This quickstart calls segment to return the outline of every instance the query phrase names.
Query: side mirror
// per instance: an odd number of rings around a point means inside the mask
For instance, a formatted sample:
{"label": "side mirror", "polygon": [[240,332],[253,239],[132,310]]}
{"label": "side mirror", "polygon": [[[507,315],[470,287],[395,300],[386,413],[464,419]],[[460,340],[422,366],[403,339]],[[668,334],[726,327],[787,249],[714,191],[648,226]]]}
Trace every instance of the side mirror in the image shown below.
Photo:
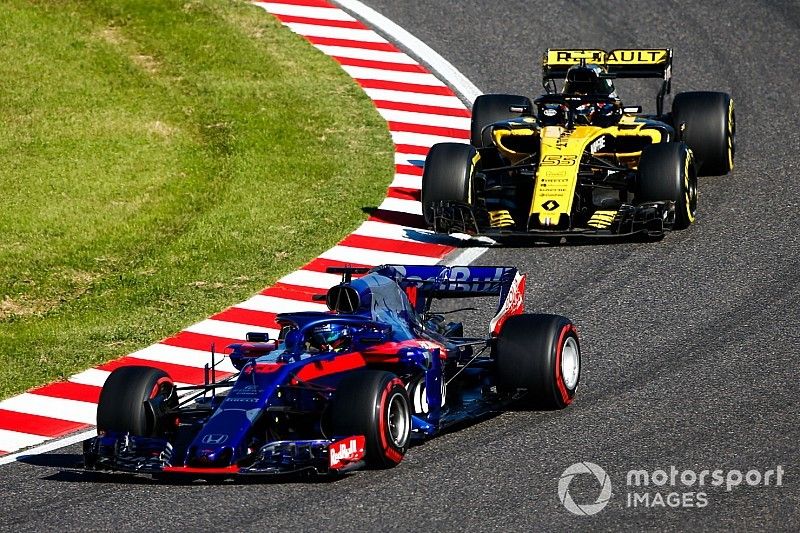
{"label": "side mirror", "polygon": [[622,110],[624,114],[638,114],[642,112],[642,107],[640,106],[626,106],[622,108]]}
{"label": "side mirror", "polygon": [[342,284],[331,287],[326,294],[326,303],[329,310],[337,312],[348,314],[356,312],[360,305],[360,294],[352,287],[345,284]]}
{"label": "side mirror", "polygon": [[269,334],[265,332],[246,332],[246,342],[265,342],[269,341]]}

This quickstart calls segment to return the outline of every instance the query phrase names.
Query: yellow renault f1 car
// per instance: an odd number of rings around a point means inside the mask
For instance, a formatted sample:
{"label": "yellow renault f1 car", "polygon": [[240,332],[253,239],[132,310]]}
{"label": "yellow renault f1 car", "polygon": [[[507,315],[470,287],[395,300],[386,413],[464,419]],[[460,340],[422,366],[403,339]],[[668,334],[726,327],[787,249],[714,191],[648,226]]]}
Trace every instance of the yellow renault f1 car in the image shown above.
{"label": "yellow renault f1 car", "polygon": [[[735,119],[733,99],[723,92],[684,92],[674,96],[670,112],[664,113],[664,98],[671,90],[672,49],[585,50],[547,49],[543,59],[543,86],[547,92],[532,102],[525,96],[494,94],[478,96],[472,110],[471,144],[443,143],[434,145],[428,155],[423,173],[421,197],[425,221],[438,232],[486,236],[500,242],[512,242],[522,237],[556,243],[563,237],[591,237],[641,235],[658,238],[667,230],[687,228],[695,219],[697,207],[697,175],[725,175],[733,169],[735,149]],[[613,81],[622,78],[661,78],[654,115],[642,114],[642,107],[624,107],[616,92]],[[556,79],[565,81],[559,91]]]}

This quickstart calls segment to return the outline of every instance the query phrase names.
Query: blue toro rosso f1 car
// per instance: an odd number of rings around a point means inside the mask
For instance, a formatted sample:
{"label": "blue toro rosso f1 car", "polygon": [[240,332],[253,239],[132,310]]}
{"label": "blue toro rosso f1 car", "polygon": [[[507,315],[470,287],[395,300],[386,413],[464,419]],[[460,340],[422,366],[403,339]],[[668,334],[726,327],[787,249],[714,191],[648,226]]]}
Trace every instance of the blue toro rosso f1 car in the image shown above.
{"label": "blue toro rosso f1 car", "polygon": [[[231,345],[230,360],[239,372],[229,378],[196,386],[179,386],[161,369],[139,366],[120,367],[111,373],[101,392],[97,414],[98,436],[83,442],[86,469],[206,478],[303,472],[338,474],[365,467],[384,468],[400,464],[412,440],[428,438],[455,424],[477,419],[516,403],[546,409],[561,409],[572,403],[580,377],[580,350],[577,332],[571,321],[559,315],[522,314],[525,277],[510,267],[390,266],[370,270],[349,268],[328,269],[344,276],[324,297],[330,312],[294,312],[276,316],[281,329],[278,340],[261,333],[250,333],[246,342]],[[464,337],[463,323],[448,322],[443,314],[432,311],[432,302],[438,299],[494,295],[500,301],[485,338]],[[366,274],[352,280],[353,273]]]}

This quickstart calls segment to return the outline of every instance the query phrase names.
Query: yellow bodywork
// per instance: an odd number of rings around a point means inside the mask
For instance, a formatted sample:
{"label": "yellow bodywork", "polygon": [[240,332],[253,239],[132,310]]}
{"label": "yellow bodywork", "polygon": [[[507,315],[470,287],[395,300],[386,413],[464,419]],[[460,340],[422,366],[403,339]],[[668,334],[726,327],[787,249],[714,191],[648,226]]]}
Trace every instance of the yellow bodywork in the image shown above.
{"label": "yellow bodywork", "polygon": [[[659,130],[645,127],[648,123],[632,115],[624,115],[617,124],[605,128],[592,125],[577,126],[571,129],[560,126],[536,127],[525,121],[507,123],[492,130],[492,137],[501,154],[513,163],[517,163],[531,154],[514,148],[519,145],[539,143],[539,158],[529,216],[535,218],[542,227],[559,225],[562,215],[571,213],[581,159],[587,148],[605,134],[618,139],[625,137],[646,137],[653,144],[662,142],[662,134]],[[633,169],[637,167],[642,151],[626,152],[604,152],[602,143],[591,150],[595,155],[612,159]],[[596,227],[602,221],[594,220],[592,225]]]}

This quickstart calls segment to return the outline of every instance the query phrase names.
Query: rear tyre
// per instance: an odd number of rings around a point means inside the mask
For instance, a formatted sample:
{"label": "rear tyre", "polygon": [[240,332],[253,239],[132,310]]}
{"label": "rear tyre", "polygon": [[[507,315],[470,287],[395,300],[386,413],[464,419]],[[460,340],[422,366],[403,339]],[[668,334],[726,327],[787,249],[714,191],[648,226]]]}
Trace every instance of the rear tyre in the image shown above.
{"label": "rear tyre", "polygon": [[563,409],[573,401],[579,381],[581,363],[579,342],[576,328],[569,319],[559,315],[539,314],[522,314],[509,317],[503,325],[497,339],[495,350],[498,384],[502,391],[511,393],[522,389],[527,391],[525,402],[530,406],[545,409]]}
{"label": "rear tyre", "polygon": [[639,174],[635,202],[640,203],[654,201],[675,201],[675,221],[672,229],[684,229],[694,222],[697,208],[697,175],[694,163],[693,154],[683,142],[649,145],[642,152],[639,164]]}
{"label": "rear tyre", "polygon": [[493,147],[490,129],[485,127],[496,122],[520,117],[523,114],[510,111],[511,106],[525,106],[531,109],[533,105],[528,97],[515,95],[501,94],[488,94],[477,96],[472,108],[471,133],[471,144],[478,148]]}
{"label": "rear tyre", "polygon": [[440,201],[464,203],[470,205],[472,201],[472,182],[475,166],[480,157],[476,149],[470,145],[457,143],[439,143],[432,147],[426,159],[423,173],[421,191],[421,201],[425,220],[428,225],[433,225],[434,221],[433,204]]}
{"label": "rear tyre", "polygon": [[159,436],[164,430],[164,422],[154,409],[148,406],[148,403],[166,408],[178,406],[174,383],[167,373],[159,369],[141,366],[124,366],[116,369],[110,374],[101,391],[97,411],[97,431],[107,431],[126,432],[136,436],[152,437]]}
{"label": "rear tyre", "polygon": [[686,143],[692,151],[698,164],[699,175],[725,175],[733,169],[735,152],[735,115],[733,99],[727,93],[717,92],[684,92],[675,96],[672,106],[672,116],[678,139]]}
{"label": "rear tyre", "polygon": [[389,468],[395,466],[401,462],[408,448],[410,438],[411,420],[411,412],[408,394],[401,380],[392,373],[374,370],[363,370],[344,376],[338,385],[331,406],[330,417],[331,429],[334,436],[345,436],[364,435],[366,442],[366,463],[373,468]]}

